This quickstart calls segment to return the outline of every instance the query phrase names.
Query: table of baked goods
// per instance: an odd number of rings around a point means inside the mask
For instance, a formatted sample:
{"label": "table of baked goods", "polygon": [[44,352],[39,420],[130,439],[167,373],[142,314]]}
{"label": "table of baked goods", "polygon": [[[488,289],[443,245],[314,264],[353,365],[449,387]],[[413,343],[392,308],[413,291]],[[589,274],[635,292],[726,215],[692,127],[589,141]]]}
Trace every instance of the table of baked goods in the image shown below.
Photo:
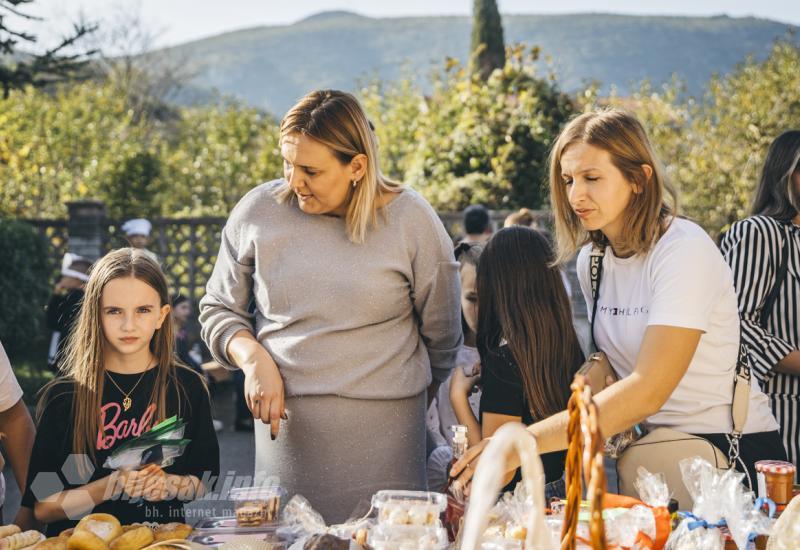
{"label": "table of baked goods", "polygon": [[[498,550],[650,549],[691,550],[795,550],[800,549],[800,487],[793,485],[796,472],[794,464],[777,461],[756,462],[757,486],[751,491],[743,482],[744,475],[732,469],[719,469],[697,456],[679,460],[684,485],[692,497],[678,506],[664,474],[640,468],[635,484],[639,496],[607,494],[603,465],[603,439],[598,427],[597,410],[580,377],[576,377],[569,405],[570,421],[565,477],[566,498],[544,501],[544,472],[535,440],[522,424],[510,423],[499,428],[483,451],[475,471],[468,501],[457,480],[448,486],[446,493],[386,490],[373,494],[370,509],[363,517],[330,527],[301,494],[288,497],[282,487],[271,485],[232,489],[227,497],[234,503],[234,516],[203,518],[193,525],[180,523],[123,525],[111,514],[93,513],[82,518],[76,526],[48,539],[37,531],[21,531],[16,525],[0,526],[0,550],[148,550],[162,547],[181,550],[300,550]],[[503,484],[505,458],[514,452],[520,459],[522,478],[513,493],[498,494]]]}
{"label": "table of baked goods", "polygon": [[[364,517],[341,525],[327,526],[304,497],[297,495],[284,504],[285,492],[279,487],[254,487],[234,490],[230,496],[235,505],[235,516],[203,518],[192,526],[183,523],[122,525],[113,515],[98,513],[88,514],[76,526],[48,539],[37,531],[22,532],[14,525],[0,527],[0,550],[147,550],[159,548],[178,550],[307,550],[526,550],[554,550],[562,547],[565,510],[554,500],[540,515],[533,501],[525,496],[506,494],[475,522],[475,517],[457,518],[458,529],[451,530],[447,496],[440,493],[413,491],[380,491],[373,496],[370,512]],[[773,537],[768,541],[766,536],[748,537],[738,546],[731,535],[733,528],[711,525],[690,514],[688,523],[676,514],[670,518],[667,535],[680,543],[670,547],[687,550],[696,548],[725,550],[739,548],[786,550],[800,548],[800,487],[794,486],[794,499],[781,508],[784,515],[769,524]],[[581,501],[569,548],[664,548],[667,538],[643,534],[649,527],[655,534],[661,527],[635,525],[636,537],[624,543],[624,526],[630,530],[635,514],[628,516],[616,508],[604,508],[601,523],[602,540],[597,538],[590,501]],[[470,536],[468,522],[478,524],[479,537]],[[638,513],[639,518],[647,511],[643,508]]]}

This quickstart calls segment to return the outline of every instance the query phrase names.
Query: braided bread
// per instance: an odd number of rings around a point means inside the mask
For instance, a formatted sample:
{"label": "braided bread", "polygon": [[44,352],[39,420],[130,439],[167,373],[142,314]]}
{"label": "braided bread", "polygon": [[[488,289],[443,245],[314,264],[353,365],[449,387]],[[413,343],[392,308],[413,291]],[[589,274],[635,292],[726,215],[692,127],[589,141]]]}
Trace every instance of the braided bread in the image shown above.
{"label": "braided bread", "polygon": [[600,430],[596,405],[591,398],[591,388],[587,385],[584,377],[578,374],[571,385],[572,393],[568,405],[569,420],[568,425],[568,446],[566,464],[567,497],[561,536],[561,550],[575,550],[577,542],[577,529],[583,483],[585,481],[590,509],[590,543],[593,550],[603,550],[607,548],[602,513],[602,503],[606,488],[606,482],[603,461],[604,441]]}

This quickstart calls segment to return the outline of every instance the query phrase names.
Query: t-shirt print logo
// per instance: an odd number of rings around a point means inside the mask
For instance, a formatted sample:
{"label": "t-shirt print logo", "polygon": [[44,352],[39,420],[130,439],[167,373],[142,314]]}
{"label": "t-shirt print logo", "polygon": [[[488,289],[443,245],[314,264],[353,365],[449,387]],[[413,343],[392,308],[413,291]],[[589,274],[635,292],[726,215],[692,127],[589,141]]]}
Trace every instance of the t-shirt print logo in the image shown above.
{"label": "t-shirt print logo", "polygon": [[136,437],[148,430],[151,426],[156,408],[155,404],[150,404],[142,415],[138,422],[135,418],[130,420],[123,420],[119,421],[122,407],[119,403],[111,402],[104,405],[101,409],[100,420],[101,425],[98,434],[96,450],[107,450],[112,448],[118,441],[126,439],[130,436]]}
{"label": "t-shirt print logo", "polygon": [[649,307],[643,306],[631,308],[632,307],[619,307],[599,306],[599,313],[610,316],[632,316],[645,315],[649,314]]}

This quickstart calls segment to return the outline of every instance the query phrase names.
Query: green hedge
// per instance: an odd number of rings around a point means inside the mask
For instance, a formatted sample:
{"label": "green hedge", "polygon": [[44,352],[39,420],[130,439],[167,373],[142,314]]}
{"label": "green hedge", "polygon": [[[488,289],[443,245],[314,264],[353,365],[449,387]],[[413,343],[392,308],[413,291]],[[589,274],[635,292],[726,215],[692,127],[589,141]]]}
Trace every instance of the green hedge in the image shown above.
{"label": "green hedge", "polygon": [[[0,218],[0,338],[9,355],[14,355],[22,351],[30,353],[33,348],[42,346],[45,341],[44,309],[49,296],[50,282],[50,273],[47,256],[47,245],[42,237],[27,223]],[[46,350],[41,348],[41,353],[46,355]]]}

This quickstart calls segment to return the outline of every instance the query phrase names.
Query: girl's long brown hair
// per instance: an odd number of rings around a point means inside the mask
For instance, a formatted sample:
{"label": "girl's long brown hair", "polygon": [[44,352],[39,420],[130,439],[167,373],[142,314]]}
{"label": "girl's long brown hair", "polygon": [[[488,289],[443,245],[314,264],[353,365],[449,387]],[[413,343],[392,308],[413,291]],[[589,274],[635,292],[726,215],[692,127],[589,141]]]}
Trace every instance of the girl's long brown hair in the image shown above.
{"label": "girl's long brown hair", "polygon": [[512,356],[521,374],[524,392],[535,422],[565,409],[569,398],[571,381],[584,359],[572,322],[570,303],[558,268],[552,266],[553,252],[545,237],[535,230],[520,226],[513,226],[498,231],[487,243],[480,258],[477,275],[478,305],[478,347],[482,357],[498,351],[502,338],[506,340]]}
{"label": "girl's long brown hair", "polygon": [[[72,449],[74,454],[87,456],[94,465],[96,461],[95,446],[99,428],[99,418],[105,380],[104,371],[104,346],[105,340],[101,320],[101,300],[104,287],[112,280],[124,277],[132,277],[144,282],[157,291],[161,306],[170,304],[168,284],[160,266],[141,251],[133,248],[123,248],[107,254],[93,266],[86,288],[79,316],[67,343],[65,357],[62,367],[62,376],[53,381],[43,388],[37,409],[37,423],[41,420],[46,405],[53,399],[56,388],[73,393],[72,406],[72,420],[73,426]],[[154,424],[181,410],[181,396],[188,401],[185,390],[177,377],[177,368],[184,368],[190,372],[194,372],[178,363],[174,356],[174,342],[173,325],[170,312],[152,338],[149,348],[157,360],[157,371],[150,402],[157,404]],[[167,392],[169,386],[175,387],[179,401],[168,409]]]}

